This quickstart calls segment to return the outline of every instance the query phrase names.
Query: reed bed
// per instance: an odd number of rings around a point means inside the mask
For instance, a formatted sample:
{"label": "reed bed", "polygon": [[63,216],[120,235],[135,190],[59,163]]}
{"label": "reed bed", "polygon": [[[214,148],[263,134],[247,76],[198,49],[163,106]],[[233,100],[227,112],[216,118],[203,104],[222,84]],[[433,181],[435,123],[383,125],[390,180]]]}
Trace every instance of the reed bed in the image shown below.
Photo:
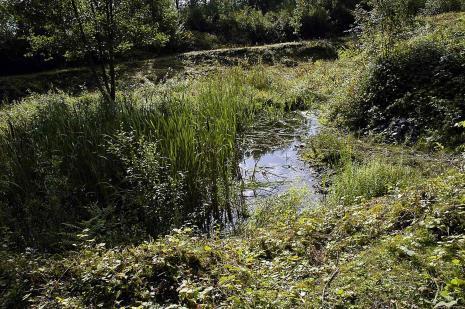
{"label": "reed bed", "polygon": [[243,209],[234,188],[240,154],[237,140],[258,117],[275,116],[303,101],[294,97],[286,99],[282,92],[286,79],[269,77],[265,68],[260,67],[247,71],[237,68],[219,72],[201,80],[140,90],[119,95],[113,108],[109,109],[96,94],[89,94],[75,98],[62,94],[31,97],[17,107],[2,111],[0,129],[0,225],[5,236],[13,239],[18,244],[52,248],[66,245],[67,238],[71,243],[78,232],[84,229],[91,234],[114,243],[162,234],[177,226],[193,224],[206,232],[216,225],[222,226],[241,215]]}

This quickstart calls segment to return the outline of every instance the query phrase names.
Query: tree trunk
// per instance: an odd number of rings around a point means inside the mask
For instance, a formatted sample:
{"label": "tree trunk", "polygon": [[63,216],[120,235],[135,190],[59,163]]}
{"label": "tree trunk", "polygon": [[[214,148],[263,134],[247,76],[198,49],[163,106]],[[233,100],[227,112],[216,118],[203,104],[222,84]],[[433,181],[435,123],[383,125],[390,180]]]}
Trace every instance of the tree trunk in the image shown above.
{"label": "tree trunk", "polygon": [[114,13],[113,0],[109,0],[108,16],[108,21],[109,29],[108,33],[109,53],[109,64],[110,86],[110,97],[114,103],[116,97],[116,79],[115,66],[114,43],[114,29],[115,25],[114,20]]}
{"label": "tree trunk", "polygon": [[95,61],[92,54],[90,44],[85,33],[84,27],[82,22],[80,13],[75,0],[71,0],[74,15],[78,22],[79,31],[81,36],[82,43],[83,43],[86,50],[86,56],[92,73],[96,81],[99,90],[107,101],[111,101],[111,97],[107,90],[108,90],[106,86],[102,85],[99,75],[97,72]]}

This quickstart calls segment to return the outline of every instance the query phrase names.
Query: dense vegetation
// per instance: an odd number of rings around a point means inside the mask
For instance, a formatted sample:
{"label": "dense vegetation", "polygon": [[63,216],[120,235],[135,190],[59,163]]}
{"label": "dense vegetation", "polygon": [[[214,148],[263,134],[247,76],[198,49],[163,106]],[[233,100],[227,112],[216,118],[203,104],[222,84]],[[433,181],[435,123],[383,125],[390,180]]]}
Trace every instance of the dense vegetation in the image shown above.
{"label": "dense vegetation", "polygon": [[[464,5],[463,0],[409,0],[405,1],[329,0],[248,0],[206,1],[138,0],[136,1],[114,1],[115,8],[114,19],[111,23],[118,30],[113,33],[115,40],[115,55],[121,59],[130,59],[161,53],[199,49],[208,49],[224,45],[266,43],[322,37],[332,37],[343,34],[353,27],[355,21],[354,10],[374,9],[378,5],[392,10],[399,6],[410,14],[421,13],[434,14],[461,9]],[[85,30],[94,32],[87,39],[90,44],[93,35],[104,44],[106,40],[104,2],[76,0],[62,1],[29,1],[7,0],[0,3],[0,68],[0,75],[29,72],[61,66],[85,63],[87,56],[83,49],[79,21]],[[100,51],[96,48],[92,52],[97,55]],[[94,30],[93,18],[98,24]],[[93,9],[86,3],[94,3]],[[72,3],[76,4],[78,10],[74,9]]]}
{"label": "dense vegetation", "polygon": [[341,123],[362,134],[382,134],[386,140],[398,142],[409,142],[414,143],[420,141],[429,145],[458,147],[462,145],[464,138],[462,124],[465,106],[463,102],[465,85],[465,78],[463,32],[463,26],[459,25],[445,31],[441,28],[432,34],[421,33],[413,39],[400,43],[390,51],[389,55],[379,57],[369,64],[360,81],[351,89],[351,93],[346,97],[344,102],[340,101],[333,111],[335,117],[339,117]]}
{"label": "dense vegetation", "polygon": [[268,77],[262,67],[249,72],[238,69],[229,69],[220,73],[228,75],[226,81],[217,75],[198,82],[159,86],[153,89],[143,89],[129,96],[120,96],[116,102],[116,110],[109,111],[98,96],[90,95],[74,98],[63,95],[36,96],[5,112],[0,144],[1,186],[2,195],[0,221],[10,232],[8,236],[15,244],[49,248],[57,243],[61,246],[66,245],[64,232],[89,227],[94,234],[110,239],[120,234],[127,240],[132,237],[140,240],[142,235],[156,235],[168,231],[174,226],[190,221],[206,230],[215,222],[221,224],[224,218],[238,217],[232,208],[238,206],[230,183],[237,166],[236,143],[240,133],[259,117],[269,117],[298,106],[304,107],[306,103],[305,93],[283,96],[279,94],[279,88],[292,86],[285,79]]}
{"label": "dense vegetation", "polygon": [[[75,95],[63,92],[30,95],[17,103],[0,109],[0,305],[7,308],[38,307],[236,307],[240,308],[389,307],[451,308],[465,306],[465,13],[434,14],[463,9],[461,0],[394,1],[297,1],[119,2],[114,6],[126,9],[125,15],[110,17],[108,7],[72,26],[88,26],[84,33],[96,42],[76,45],[74,60],[86,55],[96,56],[100,89]],[[296,190],[254,202],[253,208],[243,199],[239,165],[244,156],[243,137],[256,127],[282,125],[283,116],[293,110],[316,109],[324,126],[302,146],[301,157],[318,172],[320,201],[308,200],[305,192]],[[104,80],[111,75],[112,52],[123,58],[133,53],[171,46],[175,49],[192,49],[186,34],[229,44],[268,42],[339,34],[355,22],[354,37],[302,45],[236,49],[189,55],[191,73],[172,73],[161,82],[125,87]],[[41,14],[47,17],[47,27],[41,28],[42,47],[49,49],[51,42],[63,42],[55,51],[62,57],[68,48],[58,32],[46,33],[52,24],[48,16],[76,18],[50,9],[44,1]],[[153,33],[157,39],[144,46],[131,46],[132,40],[118,18],[126,18],[134,34]],[[155,25],[154,4],[176,17],[171,31]],[[125,48],[111,50],[92,25],[106,27],[104,40]],[[38,2],[6,1],[4,9]],[[76,0],[79,6],[80,13],[90,8]],[[22,47],[31,49],[30,36]],[[113,37],[110,28],[123,31]],[[123,5],[140,5],[132,10]]]}

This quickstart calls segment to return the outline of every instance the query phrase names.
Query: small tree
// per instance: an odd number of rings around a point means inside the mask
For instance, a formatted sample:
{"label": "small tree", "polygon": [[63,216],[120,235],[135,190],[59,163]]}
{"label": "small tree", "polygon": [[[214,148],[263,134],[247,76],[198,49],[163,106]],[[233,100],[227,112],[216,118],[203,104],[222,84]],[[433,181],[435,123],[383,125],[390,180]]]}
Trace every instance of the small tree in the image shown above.
{"label": "small tree", "polygon": [[168,0],[58,0],[54,5],[55,14],[49,16],[43,32],[31,34],[30,39],[33,50],[37,51],[47,49],[56,48],[58,44],[67,59],[86,59],[97,83],[98,88],[108,103],[114,103],[116,94],[116,63],[119,56],[134,48],[155,47],[160,47],[166,44],[170,38],[170,34],[163,22],[165,17],[175,19],[176,13],[173,4]]}
{"label": "small tree", "polygon": [[370,51],[377,54],[380,53],[384,56],[388,55],[396,43],[413,25],[415,13],[411,0],[370,0],[368,9],[360,5],[357,8],[355,12],[357,24],[356,30],[359,34],[366,48]]}

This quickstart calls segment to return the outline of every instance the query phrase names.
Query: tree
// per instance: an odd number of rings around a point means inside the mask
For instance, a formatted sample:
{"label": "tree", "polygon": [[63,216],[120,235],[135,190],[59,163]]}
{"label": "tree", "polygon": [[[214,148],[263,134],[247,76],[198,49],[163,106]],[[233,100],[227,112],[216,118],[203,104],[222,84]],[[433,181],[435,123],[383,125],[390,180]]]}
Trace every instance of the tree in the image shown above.
{"label": "tree", "polygon": [[[59,50],[68,60],[79,59],[86,59],[95,78],[99,89],[108,103],[114,103],[116,95],[116,63],[118,58],[131,50],[141,48],[158,48],[164,46],[170,39],[170,35],[176,31],[168,28],[176,27],[176,12],[171,0],[54,0],[53,2],[42,0],[37,0],[53,7],[53,14],[48,14],[47,20],[43,23],[41,31],[36,31],[30,35],[29,39],[35,52],[46,50]],[[171,24],[168,20],[174,20]]]}
{"label": "tree", "polygon": [[11,13],[9,12],[10,8],[9,9],[8,3],[0,1],[0,43],[2,43],[10,39],[15,36],[16,30],[16,25]]}
{"label": "tree", "polygon": [[403,37],[410,30],[414,24],[414,19],[417,8],[411,4],[415,1],[407,0],[370,0],[368,3],[368,9],[362,6],[358,6],[355,12],[357,24],[356,30],[360,35],[361,41],[370,52],[377,55],[388,56],[391,52],[397,41]]}
{"label": "tree", "polygon": [[[96,0],[82,1],[78,3],[79,0],[71,0],[72,8],[79,30],[81,40],[84,45],[91,69],[97,79],[99,89],[107,100],[112,103],[115,99],[116,93],[115,52],[117,26],[115,16],[116,9],[114,0],[108,0],[100,1]],[[101,65],[100,79],[96,69],[96,59]],[[107,62],[109,68],[108,73],[104,63]],[[97,57],[95,55],[94,50],[95,50]]]}

